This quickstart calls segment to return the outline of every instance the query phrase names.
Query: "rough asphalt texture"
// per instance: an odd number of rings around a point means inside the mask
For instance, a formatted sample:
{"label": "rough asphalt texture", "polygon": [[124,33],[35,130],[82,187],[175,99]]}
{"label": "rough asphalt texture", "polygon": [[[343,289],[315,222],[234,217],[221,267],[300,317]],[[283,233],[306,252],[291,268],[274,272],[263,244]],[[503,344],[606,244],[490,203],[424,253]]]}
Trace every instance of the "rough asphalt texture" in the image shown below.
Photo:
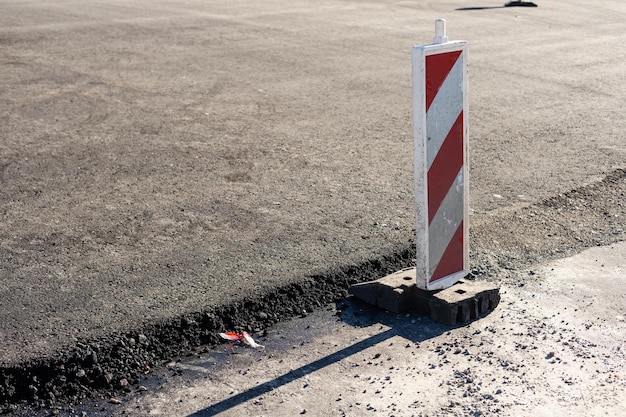
{"label": "rough asphalt texture", "polygon": [[410,63],[411,45],[431,42],[435,17],[448,19],[448,36],[470,40],[470,92],[472,267],[476,275],[493,275],[536,262],[625,239],[626,189],[623,104],[625,99],[626,61],[624,53],[626,6],[621,2],[554,1],[536,8],[460,10],[467,2],[378,2],[324,1],[222,2],[166,1],[45,2],[0,0],[0,326],[2,375],[0,401],[54,402],[57,397],[82,397],[95,388],[121,389],[120,380],[132,381],[167,358],[199,343],[214,342],[215,331],[225,327],[260,328],[342,296],[350,283],[376,277],[411,264],[413,216]]}

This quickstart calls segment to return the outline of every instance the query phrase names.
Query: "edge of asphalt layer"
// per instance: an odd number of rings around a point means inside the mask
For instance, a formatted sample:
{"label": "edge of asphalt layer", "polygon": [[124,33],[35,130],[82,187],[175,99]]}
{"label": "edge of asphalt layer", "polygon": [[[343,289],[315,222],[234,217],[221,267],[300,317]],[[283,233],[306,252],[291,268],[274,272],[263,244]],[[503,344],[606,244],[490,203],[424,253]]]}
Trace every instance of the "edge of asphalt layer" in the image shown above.
{"label": "edge of asphalt layer", "polygon": [[[351,284],[372,280],[413,265],[415,247],[409,242],[405,247],[398,247],[386,256],[322,273],[305,276],[284,286],[231,303],[202,311],[186,313],[138,328],[81,341],[70,347],[43,357],[21,363],[0,365],[0,411],[9,412],[18,403],[28,403],[49,408],[59,402],[76,402],[89,397],[99,397],[131,390],[152,369],[195,350],[205,351],[221,342],[217,333],[226,330],[260,332],[277,322],[300,316],[346,297]],[[617,169],[599,181],[524,207],[486,213],[486,218],[470,230],[472,245],[470,265],[473,278],[492,280],[507,280],[507,270],[519,270],[544,261],[570,256],[589,247],[607,245],[626,240],[625,220],[626,210],[626,169]],[[507,234],[507,224],[537,222],[543,226],[533,233],[554,237],[535,247],[529,246],[524,236]],[[565,222],[577,222],[578,215],[595,225],[584,234],[568,231]],[[618,199],[617,214],[608,213],[594,203],[606,203]],[[495,234],[503,234],[502,243],[488,237]],[[593,223],[595,215],[599,220]]]}

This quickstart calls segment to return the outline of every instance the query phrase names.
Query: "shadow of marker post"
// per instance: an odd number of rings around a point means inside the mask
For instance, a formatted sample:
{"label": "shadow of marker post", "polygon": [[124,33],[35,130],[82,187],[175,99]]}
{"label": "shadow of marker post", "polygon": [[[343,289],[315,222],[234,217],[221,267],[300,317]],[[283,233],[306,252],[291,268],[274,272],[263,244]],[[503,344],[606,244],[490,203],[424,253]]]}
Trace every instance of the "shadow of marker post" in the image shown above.
{"label": "shadow of marker post", "polygon": [[388,327],[388,329],[360,341],[268,381],[225,399],[187,416],[190,417],[212,417],[245,403],[251,400],[343,360],[394,337],[398,336],[415,343],[419,343],[436,337],[458,326],[447,326],[427,320],[422,321],[419,315],[394,314],[383,311],[359,300],[350,298],[339,302],[338,306],[342,313],[342,323],[357,327],[369,327],[377,324]]}
{"label": "shadow of marker post", "polygon": [[354,344],[280,376],[274,379],[249,389],[189,415],[188,417],[208,417],[215,416],[219,414],[271,391],[279,387],[286,385],[303,377],[340,361],[357,353],[374,346],[397,335],[398,331],[394,329],[389,329],[381,333],[374,335]]}

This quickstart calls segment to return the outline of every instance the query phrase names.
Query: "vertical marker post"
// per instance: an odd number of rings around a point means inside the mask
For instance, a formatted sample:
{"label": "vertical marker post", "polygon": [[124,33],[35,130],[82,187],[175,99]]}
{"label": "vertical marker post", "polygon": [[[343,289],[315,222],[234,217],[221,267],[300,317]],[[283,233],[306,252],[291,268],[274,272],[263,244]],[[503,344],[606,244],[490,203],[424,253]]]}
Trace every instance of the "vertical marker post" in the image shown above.
{"label": "vertical marker post", "polygon": [[435,23],[435,36],[432,44],[415,46],[412,52],[414,158],[416,210],[416,282],[418,289],[433,290],[448,288],[467,275],[468,261],[468,41],[448,41],[444,19],[438,19]]}
{"label": "vertical marker post", "polygon": [[467,275],[468,261],[468,43],[464,41],[448,41],[444,20],[438,19],[435,23],[435,36],[432,44],[415,46],[412,51],[414,156],[416,213],[416,267],[404,269],[376,280],[352,285],[349,293],[367,302],[396,313],[415,311],[427,314],[435,321],[449,325],[468,322],[495,308],[500,300],[499,289],[489,283],[461,280]]}

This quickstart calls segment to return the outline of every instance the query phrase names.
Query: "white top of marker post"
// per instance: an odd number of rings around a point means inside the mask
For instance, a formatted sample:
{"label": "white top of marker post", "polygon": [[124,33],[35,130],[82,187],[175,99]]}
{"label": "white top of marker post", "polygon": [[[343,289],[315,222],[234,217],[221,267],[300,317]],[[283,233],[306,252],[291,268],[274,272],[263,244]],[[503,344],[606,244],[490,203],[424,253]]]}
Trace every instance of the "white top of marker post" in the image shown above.
{"label": "white top of marker post", "polygon": [[448,38],[446,35],[446,23],[445,19],[436,19],[435,22],[435,36],[432,43],[435,44],[439,44],[448,42]]}

